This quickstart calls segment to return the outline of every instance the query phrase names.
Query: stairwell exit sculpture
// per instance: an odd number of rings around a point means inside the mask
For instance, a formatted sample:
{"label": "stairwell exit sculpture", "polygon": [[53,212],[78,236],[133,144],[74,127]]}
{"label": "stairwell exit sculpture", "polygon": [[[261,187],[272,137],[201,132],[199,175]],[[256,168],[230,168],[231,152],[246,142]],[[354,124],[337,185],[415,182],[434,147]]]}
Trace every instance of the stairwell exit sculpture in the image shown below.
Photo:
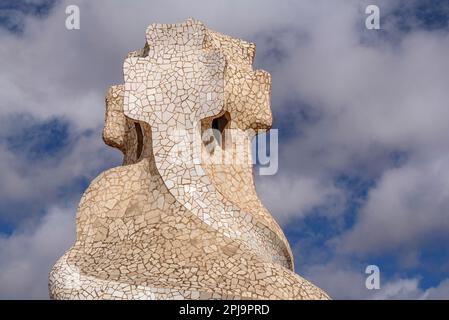
{"label": "stairwell exit sculpture", "polygon": [[[251,69],[256,45],[209,30],[200,22],[190,19],[180,24],[152,24],[147,28],[145,48],[129,53],[124,63],[124,84],[110,87],[106,100],[107,109],[103,136],[105,143],[121,150],[124,155],[123,165],[106,171],[93,180],[81,199],[77,215],[77,241],[59,260],[50,273],[50,296],[55,299],[328,299],[327,294],[293,272],[293,257],[288,243],[281,229],[257,197],[253,179],[250,144],[257,130],[270,130],[272,119],[270,106],[271,78],[266,71]],[[222,138],[215,139],[211,127],[225,133]],[[241,161],[222,161],[235,158]]]}

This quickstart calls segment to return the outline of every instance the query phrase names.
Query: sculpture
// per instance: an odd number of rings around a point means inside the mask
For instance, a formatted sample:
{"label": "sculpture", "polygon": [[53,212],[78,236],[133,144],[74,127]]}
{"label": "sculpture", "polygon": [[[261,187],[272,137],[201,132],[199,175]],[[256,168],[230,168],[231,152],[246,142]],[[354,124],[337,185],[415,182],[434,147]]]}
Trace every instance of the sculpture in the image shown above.
{"label": "sculpture", "polygon": [[[270,105],[271,79],[267,72],[251,69],[256,45],[208,30],[201,22],[191,19],[179,24],[152,24],[147,28],[145,48],[129,54],[124,63],[124,84],[110,87],[106,100],[107,109],[103,137],[105,143],[121,150],[124,155],[123,165],[106,171],[92,181],[82,198],[77,212],[77,240],[73,247],[60,258],[50,273],[50,296],[56,299],[328,299],[327,294],[293,272],[293,259],[289,245],[281,229],[257,197],[253,179],[250,144],[257,130],[269,130],[272,120]],[[215,139],[211,127],[225,134]]]}

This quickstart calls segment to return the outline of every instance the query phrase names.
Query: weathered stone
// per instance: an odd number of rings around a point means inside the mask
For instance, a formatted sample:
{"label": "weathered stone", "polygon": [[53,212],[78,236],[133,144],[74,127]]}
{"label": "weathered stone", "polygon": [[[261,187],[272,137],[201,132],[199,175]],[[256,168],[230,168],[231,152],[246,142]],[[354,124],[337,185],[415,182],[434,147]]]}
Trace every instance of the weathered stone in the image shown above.
{"label": "weathered stone", "polygon": [[[110,87],[106,100],[107,108],[103,136],[105,143],[122,151],[124,155],[123,166],[107,170],[94,180],[83,195],[77,215],[77,240],[73,247],[59,259],[50,274],[50,296],[56,299],[316,299],[328,299],[324,292],[294,273],[293,259],[289,245],[281,229],[257,197],[252,173],[251,142],[256,129],[269,130],[272,122],[270,105],[271,77],[266,71],[251,69],[256,45],[211,31],[198,21],[190,19],[180,24],[153,24],[147,28],[145,49],[129,53],[124,63],[124,84]],[[213,127],[226,136],[216,138],[210,133]]]}

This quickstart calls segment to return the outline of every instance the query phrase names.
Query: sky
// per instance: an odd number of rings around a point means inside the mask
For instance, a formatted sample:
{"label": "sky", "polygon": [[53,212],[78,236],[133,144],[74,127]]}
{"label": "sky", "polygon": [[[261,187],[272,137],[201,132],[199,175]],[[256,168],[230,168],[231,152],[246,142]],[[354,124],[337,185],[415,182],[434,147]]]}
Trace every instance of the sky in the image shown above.
{"label": "sky", "polygon": [[[143,47],[146,27],[152,22],[175,23],[193,17],[203,22],[211,29],[257,43],[255,67],[271,72],[273,83],[272,92],[273,128],[279,129],[279,171],[273,176],[255,176],[259,196],[283,228],[294,252],[296,271],[325,290],[335,299],[449,299],[449,107],[449,1],[387,0],[220,1],[23,0],[0,0],[0,299],[48,299],[47,281],[50,268],[74,241],[76,207],[88,183],[101,172],[122,163],[120,152],[103,144],[101,137],[105,109],[104,98],[108,86],[122,82],[122,64],[127,52]],[[375,3],[380,9],[380,30],[365,29],[365,7]],[[67,30],[65,8],[72,3],[80,7],[80,30]],[[380,290],[368,290],[365,285],[367,265],[377,265],[380,271]]]}

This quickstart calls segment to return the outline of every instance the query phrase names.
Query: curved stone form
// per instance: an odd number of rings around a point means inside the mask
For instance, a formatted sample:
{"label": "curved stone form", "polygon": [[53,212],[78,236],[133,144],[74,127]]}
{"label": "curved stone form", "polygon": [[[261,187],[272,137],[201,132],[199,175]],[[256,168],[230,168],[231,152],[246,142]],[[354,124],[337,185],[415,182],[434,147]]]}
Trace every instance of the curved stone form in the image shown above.
{"label": "curved stone form", "polygon": [[[293,272],[293,259],[289,245],[281,229],[257,197],[252,173],[251,140],[259,130],[269,130],[272,122],[270,105],[271,77],[266,71],[252,69],[256,45],[211,31],[200,22],[191,19],[179,24],[152,24],[147,28],[145,48],[129,54],[124,63],[124,84],[110,87],[106,99],[106,119],[103,134],[105,143],[122,151],[124,155],[123,165],[106,171],[92,181],[82,198],[77,212],[77,240],[70,250],[62,256],[50,272],[50,296],[56,299],[328,299],[326,293]],[[212,128],[217,129],[225,135],[215,137]]]}

